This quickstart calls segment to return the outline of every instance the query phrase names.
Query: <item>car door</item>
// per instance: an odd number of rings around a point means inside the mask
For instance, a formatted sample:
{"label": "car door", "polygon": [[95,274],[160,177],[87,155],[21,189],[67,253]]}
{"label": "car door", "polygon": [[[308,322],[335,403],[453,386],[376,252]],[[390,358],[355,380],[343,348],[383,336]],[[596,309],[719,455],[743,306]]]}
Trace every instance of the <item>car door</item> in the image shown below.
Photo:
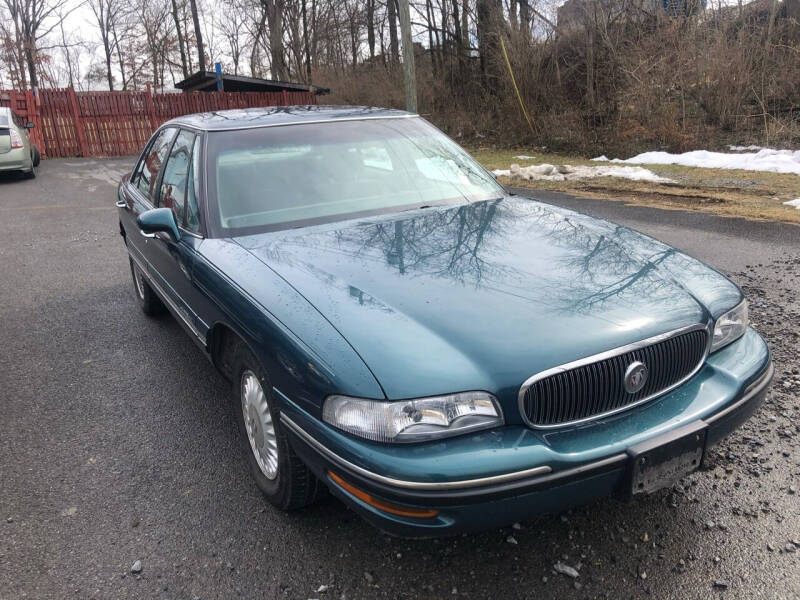
{"label": "car door", "polygon": [[197,249],[202,240],[195,195],[193,160],[195,147],[199,147],[199,136],[190,130],[181,129],[175,137],[159,179],[159,191],[154,199],[156,208],[168,208],[172,211],[181,233],[180,240],[175,240],[167,233],[159,232],[148,242],[148,251],[154,283],[161,288],[171,306],[191,332],[203,342],[208,328],[204,322],[199,320],[194,306],[202,302],[192,280],[192,271]]}
{"label": "car door", "polygon": [[177,131],[173,126],[161,130],[152,137],[141,156],[130,178],[120,191],[123,197],[120,201],[120,219],[126,234],[126,240],[129,252],[133,259],[146,274],[153,275],[150,265],[149,246],[153,237],[140,231],[135,219],[142,213],[155,207],[154,199],[158,190],[158,180],[160,171]]}

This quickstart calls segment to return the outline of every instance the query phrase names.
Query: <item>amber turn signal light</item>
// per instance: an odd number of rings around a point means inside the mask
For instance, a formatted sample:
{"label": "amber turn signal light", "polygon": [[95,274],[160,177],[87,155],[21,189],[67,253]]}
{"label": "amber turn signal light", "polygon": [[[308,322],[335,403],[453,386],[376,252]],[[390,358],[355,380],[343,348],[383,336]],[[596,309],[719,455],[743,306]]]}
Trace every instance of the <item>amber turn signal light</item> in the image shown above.
{"label": "amber turn signal light", "polygon": [[399,505],[377,498],[345,481],[335,473],[328,471],[329,477],[340,487],[355,497],[375,508],[384,512],[401,516],[419,518],[431,518],[438,515],[439,511],[431,509],[421,509]]}

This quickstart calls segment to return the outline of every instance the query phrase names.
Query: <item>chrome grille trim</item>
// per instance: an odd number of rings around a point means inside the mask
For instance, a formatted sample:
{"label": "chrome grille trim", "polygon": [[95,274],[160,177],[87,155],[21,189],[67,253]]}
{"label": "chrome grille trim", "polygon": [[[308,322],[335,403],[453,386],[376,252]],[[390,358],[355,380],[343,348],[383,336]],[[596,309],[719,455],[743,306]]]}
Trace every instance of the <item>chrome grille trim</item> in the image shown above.
{"label": "chrome grille trim", "polygon": [[[534,429],[547,430],[561,428],[600,419],[632,408],[666,394],[689,380],[702,368],[709,354],[712,339],[713,321],[707,323],[688,326],[548,369],[532,376],[523,383],[518,394],[518,408],[524,423]],[[642,349],[647,356],[645,364],[665,364],[666,355],[681,357],[681,363],[669,362],[668,368],[657,370],[654,388],[658,391],[625,404],[621,378],[615,375],[624,371],[622,355]],[[545,421],[552,421],[559,417],[566,420],[552,424],[540,424],[530,421],[525,406],[525,396],[530,387],[544,379],[548,397],[558,399],[548,403]],[[705,331],[706,341],[701,358],[693,368],[689,363],[688,344],[684,335],[696,331]],[[578,378],[573,370],[581,367],[589,367],[593,373],[594,388],[601,393],[588,393],[586,377]],[[616,399],[610,409],[597,413],[606,398]],[[688,374],[670,385],[663,386],[688,369]],[[588,406],[591,413],[589,417],[575,418],[586,412]],[[567,377],[552,378],[551,376],[566,372]],[[671,348],[666,353],[663,342]],[[582,390],[576,389],[580,383]]]}

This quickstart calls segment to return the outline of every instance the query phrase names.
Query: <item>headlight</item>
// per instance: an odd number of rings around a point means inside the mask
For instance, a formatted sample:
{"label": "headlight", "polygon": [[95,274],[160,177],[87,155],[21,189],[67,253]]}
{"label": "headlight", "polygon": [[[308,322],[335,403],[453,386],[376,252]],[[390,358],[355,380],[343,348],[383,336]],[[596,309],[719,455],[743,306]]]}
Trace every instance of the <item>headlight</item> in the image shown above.
{"label": "headlight", "polygon": [[323,420],[337,428],[363,438],[379,442],[403,443],[424,441],[457,435],[471,431],[502,425],[504,421],[496,398],[485,392],[474,391],[434,397],[399,401],[386,401],[362,399],[343,396],[331,396],[326,399],[323,408]]}
{"label": "headlight", "polygon": [[748,324],[748,308],[747,301],[743,300],[740,304],[722,315],[716,320],[713,335],[711,350],[712,353],[731,343],[743,335]]}

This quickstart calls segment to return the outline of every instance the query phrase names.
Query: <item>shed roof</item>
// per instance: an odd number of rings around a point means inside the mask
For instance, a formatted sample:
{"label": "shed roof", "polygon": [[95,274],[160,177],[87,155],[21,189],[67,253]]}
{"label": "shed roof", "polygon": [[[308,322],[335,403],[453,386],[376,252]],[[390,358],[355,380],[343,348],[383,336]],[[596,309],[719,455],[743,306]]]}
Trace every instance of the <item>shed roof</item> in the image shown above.
{"label": "shed roof", "polygon": [[[301,83],[256,78],[238,75],[222,74],[223,90],[233,92],[245,92],[249,91],[264,92],[295,91],[310,91],[316,95],[329,94],[330,89]],[[183,91],[216,91],[217,78],[214,71],[198,71],[182,81],[176,83],[175,87]]]}

